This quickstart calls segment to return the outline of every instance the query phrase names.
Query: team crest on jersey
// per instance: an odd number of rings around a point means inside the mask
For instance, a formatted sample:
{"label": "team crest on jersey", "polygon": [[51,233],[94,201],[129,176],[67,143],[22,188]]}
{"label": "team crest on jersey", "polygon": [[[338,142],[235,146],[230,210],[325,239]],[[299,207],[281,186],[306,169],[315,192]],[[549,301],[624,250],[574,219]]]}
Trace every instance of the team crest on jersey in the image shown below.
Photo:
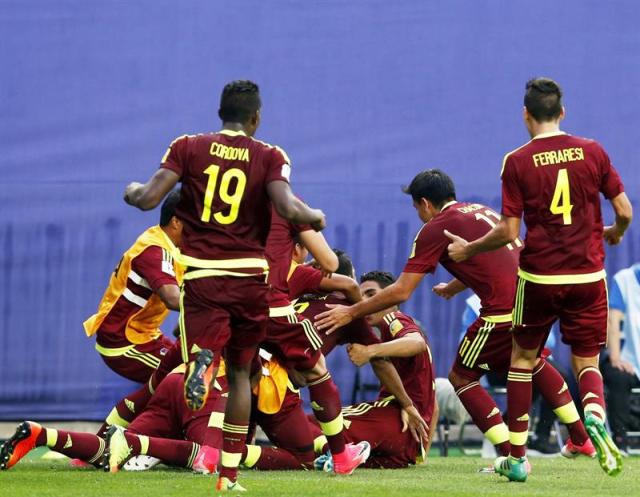
{"label": "team crest on jersey", "polygon": [[389,328],[390,332],[393,337],[403,329],[403,325],[402,324],[398,319],[395,319],[390,323]]}

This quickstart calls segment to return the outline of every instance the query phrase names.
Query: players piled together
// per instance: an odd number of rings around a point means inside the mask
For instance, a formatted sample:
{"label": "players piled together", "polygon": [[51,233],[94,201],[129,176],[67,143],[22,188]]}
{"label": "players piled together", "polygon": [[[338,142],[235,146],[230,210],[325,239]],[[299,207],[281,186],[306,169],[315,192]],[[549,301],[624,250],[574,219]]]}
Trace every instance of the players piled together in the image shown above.
{"label": "players piled together", "polygon": [[[631,220],[631,206],[618,175],[599,143],[566,134],[559,129],[564,113],[559,85],[541,77],[526,83],[524,119],[532,140],[504,157],[502,215],[483,205],[458,201],[452,179],[440,169],[428,169],[417,174],[405,189],[424,224],[415,239],[408,262],[398,278],[379,270],[364,274],[359,288],[348,256],[329,247],[320,232],[327,225],[322,211],[310,208],[293,193],[290,184],[291,163],[283,150],[253,138],[261,120],[258,86],[249,81],[234,81],[223,88],[220,106],[221,132],[178,137],[169,147],[157,171],[146,184],[130,183],[124,201],[145,211],[162,203],[160,224],[145,231],[119,261],[96,313],[83,324],[87,335],[96,335],[96,348],[107,365],[116,372],[143,385],[115,405],[98,434],[68,432],[25,421],[0,449],[0,469],[9,469],[34,447],[44,446],[71,457],[74,464],[119,469],[144,469],[159,461],[205,473],[219,472],[216,491],[245,491],[238,481],[238,468],[275,469],[320,469],[350,475],[357,467],[400,468],[417,463],[429,449],[438,417],[430,346],[417,323],[397,308],[440,263],[454,278],[434,286],[432,291],[447,299],[470,287],[481,300],[480,314],[461,340],[449,377],[469,415],[500,454],[493,470],[513,481],[525,482],[532,469],[525,455],[533,384],[570,432],[562,455],[595,457],[610,476],[622,469],[620,453],[606,430],[603,385],[598,366],[598,353],[606,341],[607,303],[603,242],[618,245]],[[338,345],[344,344],[355,365],[370,363],[382,386],[377,401],[343,408],[324,358]],[[584,424],[562,377],[541,354],[551,326],[557,319],[571,355],[585,416]],[[507,372],[508,424],[479,380],[487,372]],[[172,343],[158,329],[170,310],[179,310],[179,338]],[[616,222],[603,229],[599,193],[611,201]],[[258,425],[274,445],[263,447],[249,443]],[[308,387],[313,417],[304,414],[299,388]],[[524,242],[519,239],[521,217],[527,226]],[[310,252],[314,265],[305,263]]]}

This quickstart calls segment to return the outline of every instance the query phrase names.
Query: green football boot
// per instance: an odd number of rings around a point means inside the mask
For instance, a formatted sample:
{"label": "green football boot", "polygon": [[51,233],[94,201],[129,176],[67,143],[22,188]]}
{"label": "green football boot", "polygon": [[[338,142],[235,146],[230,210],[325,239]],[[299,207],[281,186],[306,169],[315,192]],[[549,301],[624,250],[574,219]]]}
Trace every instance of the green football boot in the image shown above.
{"label": "green football boot", "polygon": [[530,471],[528,462],[526,457],[518,458],[500,456],[496,459],[494,463],[495,472],[500,475],[507,477],[510,481],[521,482],[525,482]]}
{"label": "green football boot", "polygon": [[602,469],[610,476],[616,476],[621,472],[623,463],[621,454],[611,437],[607,431],[603,421],[588,411],[585,415],[585,424],[586,430],[597,452],[597,458]]}

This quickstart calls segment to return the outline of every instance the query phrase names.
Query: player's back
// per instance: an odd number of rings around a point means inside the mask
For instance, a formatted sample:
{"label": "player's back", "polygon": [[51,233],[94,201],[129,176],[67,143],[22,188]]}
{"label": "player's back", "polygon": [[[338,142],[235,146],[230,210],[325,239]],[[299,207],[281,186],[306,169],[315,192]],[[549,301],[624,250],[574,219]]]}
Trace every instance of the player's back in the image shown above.
{"label": "player's back", "polygon": [[604,268],[603,229],[600,201],[600,192],[610,199],[623,191],[621,182],[606,153],[596,141],[559,132],[539,135],[525,145],[506,156],[503,169],[503,215],[517,217],[523,215],[527,230],[524,247],[520,260],[520,266],[523,271],[541,275],[568,275],[594,273]]}
{"label": "player's back", "polygon": [[[162,162],[162,167],[172,170],[180,176],[182,184],[181,199],[176,209],[176,214],[184,223],[182,252],[188,265],[203,267],[198,261],[262,258],[270,226],[271,204],[265,187],[270,181],[279,180],[288,181],[289,163],[287,156],[278,148],[256,140],[240,132],[224,130],[216,133],[183,136],[173,142]],[[235,269],[248,269],[235,265]]]}

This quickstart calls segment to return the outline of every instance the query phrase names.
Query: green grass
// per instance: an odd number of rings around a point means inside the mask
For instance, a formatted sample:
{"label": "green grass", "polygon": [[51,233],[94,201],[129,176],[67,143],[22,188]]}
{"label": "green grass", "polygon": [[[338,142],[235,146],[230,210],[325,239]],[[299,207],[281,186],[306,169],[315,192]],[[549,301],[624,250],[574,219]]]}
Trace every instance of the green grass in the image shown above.
{"label": "green grass", "polygon": [[[427,465],[401,470],[359,470],[351,477],[338,477],[312,472],[265,472],[243,471],[240,482],[248,488],[250,496],[303,496],[322,497],[361,496],[365,497],[414,496],[480,497],[489,496],[571,496],[582,497],[623,496],[627,497],[640,496],[640,458],[626,458],[623,474],[615,478],[606,476],[595,461],[582,458],[572,461],[560,458],[548,459],[532,459],[533,473],[527,483],[508,483],[505,479],[476,472],[485,461],[471,457],[433,457]],[[9,497],[78,496],[121,497],[210,496],[215,494],[213,489],[215,478],[162,467],[143,473],[120,472],[113,475],[94,470],[70,468],[66,461],[53,461],[29,458],[10,470],[0,473],[0,495]]]}

